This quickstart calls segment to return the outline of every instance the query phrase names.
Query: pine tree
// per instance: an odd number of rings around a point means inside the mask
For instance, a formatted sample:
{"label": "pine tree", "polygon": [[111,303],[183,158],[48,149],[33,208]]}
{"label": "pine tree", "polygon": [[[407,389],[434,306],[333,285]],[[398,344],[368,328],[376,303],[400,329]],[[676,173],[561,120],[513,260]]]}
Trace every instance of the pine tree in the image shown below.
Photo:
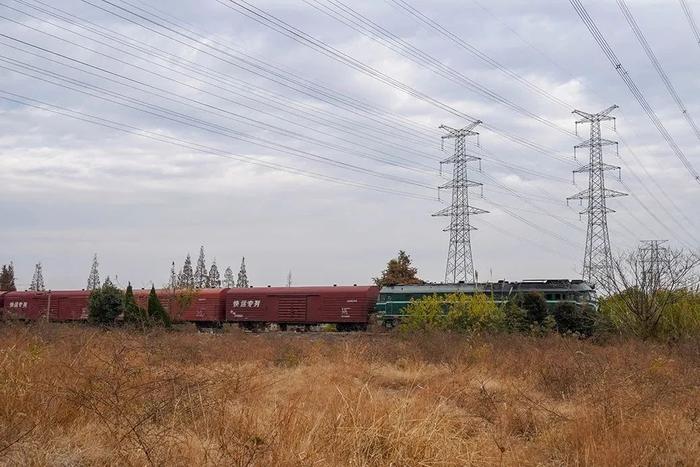
{"label": "pine tree", "polygon": [[154,324],[162,325],[169,328],[172,324],[171,319],[157,297],[155,288],[153,284],[148,299],[148,309],[147,313],[150,321]]}
{"label": "pine tree", "polygon": [[93,260],[92,266],[88,280],[86,290],[95,290],[101,287],[98,269],[99,264],[97,259],[97,255],[95,253]]}
{"label": "pine tree", "polygon": [[204,248],[201,246],[196,268],[194,274],[194,284],[197,289],[205,288],[207,284],[207,270],[205,262]]}
{"label": "pine tree", "polygon": [[235,280],[233,274],[231,267],[230,266],[225,269],[223,284],[225,288],[232,288],[236,286]]}
{"label": "pine tree", "polygon": [[16,291],[14,272],[14,266],[12,262],[8,265],[3,265],[0,274],[0,291]]}
{"label": "pine tree", "polygon": [[188,252],[183,267],[178,280],[179,284],[179,288],[184,289],[190,289],[194,288],[194,277],[192,268],[191,257]]}
{"label": "pine tree", "polygon": [[15,275],[14,266],[13,262],[11,261],[8,268],[9,284],[8,290],[12,291],[16,291],[15,279]]}
{"label": "pine tree", "polygon": [[248,282],[246,269],[245,264],[245,257],[243,257],[242,260],[240,270],[238,274],[238,278],[237,280],[236,287],[242,288],[246,288],[249,286]]}
{"label": "pine tree", "polygon": [[178,280],[175,269],[175,263],[173,260],[171,267],[170,277],[168,287],[170,290],[174,290],[178,288]]}
{"label": "pine tree", "polygon": [[43,278],[42,267],[41,263],[37,263],[35,267],[35,271],[31,282],[29,290],[34,291],[44,291],[45,287]]}
{"label": "pine tree", "polygon": [[136,302],[133,294],[133,290],[129,281],[124,298],[124,322],[128,324],[139,325],[145,325],[145,310],[141,309]]}
{"label": "pine tree", "polygon": [[212,288],[221,288],[221,280],[217,265],[215,258],[208,273],[207,282],[207,287]]}

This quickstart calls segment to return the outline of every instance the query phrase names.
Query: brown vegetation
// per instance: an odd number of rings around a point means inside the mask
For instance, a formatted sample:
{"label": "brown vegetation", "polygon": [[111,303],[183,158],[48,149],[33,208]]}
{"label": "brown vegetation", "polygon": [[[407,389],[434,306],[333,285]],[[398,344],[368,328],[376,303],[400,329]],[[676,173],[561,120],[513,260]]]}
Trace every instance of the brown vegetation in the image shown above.
{"label": "brown vegetation", "polygon": [[671,346],[631,340],[598,344],[561,337],[418,335],[359,334],[355,335],[271,333],[254,335],[231,331],[220,335],[156,331],[149,335],[65,325],[0,326],[0,464],[105,465],[467,465],[697,465],[700,454],[700,340],[681,342]]}

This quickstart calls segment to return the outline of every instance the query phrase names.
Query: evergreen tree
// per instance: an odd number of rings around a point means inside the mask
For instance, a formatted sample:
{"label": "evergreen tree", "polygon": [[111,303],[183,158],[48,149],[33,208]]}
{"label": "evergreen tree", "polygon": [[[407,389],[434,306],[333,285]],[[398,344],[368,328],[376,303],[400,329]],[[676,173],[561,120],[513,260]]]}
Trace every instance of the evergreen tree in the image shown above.
{"label": "evergreen tree", "polygon": [[404,250],[400,250],[397,258],[393,258],[387,263],[387,267],[382,273],[381,277],[372,279],[379,286],[403,285],[420,284],[425,283],[421,279],[417,277],[417,269],[411,266],[411,261],[410,256],[406,254]]}
{"label": "evergreen tree", "polygon": [[175,267],[175,263],[173,260],[171,267],[170,277],[168,287],[169,289],[174,290],[178,288],[178,278],[176,274]]}
{"label": "evergreen tree", "polygon": [[207,287],[212,288],[221,288],[221,280],[217,265],[215,258],[208,273],[207,280]]}
{"label": "evergreen tree", "polygon": [[172,323],[170,318],[157,296],[154,285],[153,284],[148,299],[148,309],[147,313],[150,321],[153,324],[161,325],[170,328]]}
{"label": "evergreen tree", "polygon": [[86,290],[95,290],[100,288],[100,281],[98,269],[99,264],[97,259],[97,255],[95,253],[93,260],[92,266],[88,280]]}
{"label": "evergreen tree", "polygon": [[237,284],[236,282],[236,287],[243,288],[247,288],[249,285],[247,277],[247,275],[245,263],[245,257],[243,257],[242,260],[240,269],[238,275]]}
{"label": "evergreen tree", "polygon": [[44,291],[45,287],[43,278],[42,267],[41,263],[37,263],[35,267],[35,271],[31,282],[29,290],[36,291]]}
{"label": "evergreen tree", "polygon": [[90,295],[88,303],[89,319],[93,322],[100,324],[113,324],[117,318],[124,310],[124,293],[115,287],[108,278],[107,278],[101,287],[93,290]]}
{"label": "evergreen tree", "polygon": [[183,267],[178,280],[179,284],[179,288],[184,289],[191,289],[195,286],[190,253],[188,253],[184,262]]}
{"label": "evergreen tree", "polygon": [[8,265],[3,265],[0,274],[0,291],[16,291],[14,272],[14,266],[12,262]]}
{"label": "evergreen tree", "polygon": [[225,269],[223,284],[225,288],[232,288],[236,286],[236,284],[231,267],[230,266]]}
{"label": "evergreen tree", "polygon": [[207,270],[205,262],[204,248],[201,246],[196,268],[194,274],[194,282],[195,288],[199,289],[207,287]]}
{"label": "evergreen tree", "polygon": [[141,309],[136,302],[133,293],[132,285],[129,283],[124,296],[124,322],[128,324],[137,325],[141,325],[145,324],[145,310]]}

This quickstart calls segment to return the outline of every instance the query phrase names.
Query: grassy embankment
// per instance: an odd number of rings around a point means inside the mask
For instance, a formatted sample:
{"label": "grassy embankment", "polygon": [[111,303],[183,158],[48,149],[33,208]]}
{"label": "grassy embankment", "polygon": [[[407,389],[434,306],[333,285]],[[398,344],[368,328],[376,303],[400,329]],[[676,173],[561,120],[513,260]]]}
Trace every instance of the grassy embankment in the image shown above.
{"label": "grassy embankment", "polygon": [[362,334],[350,335],[273,333],[256,335],[233,332],[213,336],[186,332],[144,334],[62,325],[16,326],[0,324],[0,464],[125,465],[467,465],[697,465],[700,454],[700,340],[677,343],[672,346],[631,340],[599,344],[558,337],[491,336],[471,338],[451,335],[413,336]]}

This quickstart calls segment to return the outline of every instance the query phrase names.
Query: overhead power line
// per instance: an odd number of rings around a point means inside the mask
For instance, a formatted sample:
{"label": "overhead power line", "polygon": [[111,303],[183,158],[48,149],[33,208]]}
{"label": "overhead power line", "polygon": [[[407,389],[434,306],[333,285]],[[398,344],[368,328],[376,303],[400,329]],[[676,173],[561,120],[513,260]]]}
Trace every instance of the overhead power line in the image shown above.
{"label": "overhead power line", "polygon": [[304,0],[307,4],[365,36],[377,42],[414,62],[459,85],[464,86],[493,101],[509,108],[527,117],[535,120],[568,136],[576,137],[569,129],[564,128],[552,121],[534,113],[500,94],[472,79],[455,69],[443,63],[430,54],[418,48],[340,1],[334,0],[328,0],[331,6],[319,0]]}
{"label": "overhead power line", "polygon": [[697,25],[689,5],[686,0],[679,0],[682,8],[690,26],[694,36],[695,36],[696,45],[700,46],[700,31]]}
{"label": "overhead power line", "polygon": [[336,177],[316,172],[296,168],[277,163],[261,160],[252,156],[234,154],[226,150],[150,131],[136,126],[112,120],[60,106],[26,96],[0,89],[0,98],[22,105],[99,126],[190,150],[228,159],[236,160],[279,171],[350,186],[368,189],[385,193],[423,200],[434,200],[434,198],[414,193],[397,190]]}
{"label": "overhead power line", "polygon": [[499,70],[507,76],[517,81],[531,90],[550,101],[570,110],[573,106],[537,85],[528,80],[518,73],[513,71],[465,40],[460,36],[454,33],[423,13],[415,7],[403,0],[388,0],[404,11],[451,41],[489,65]]}
{"label": "overhead power line", "polygon": [[[50,74],[53,76],[58,76],[50,71],[38,69],[42,73],[41,76],[43,76],[46,74]],[[117,83],[118,84],[124,85],[124,83],[119,83],[111,78],[100,76],[99,76],[101,79]],[[509,190],[510,194],[518,195],[518,193],[513,190]],[[137,89],[130,85],[126,86],[135,89]],[[166,99],[171,100],[173,99],[165,96]],[[77,68],[70,66],[70,68],[78,70],[77,69]],[[152,86],[148,86],[153,89],[157,89]],[[154,94],[152,92],[148,91],[146,91],[150,94]],[[547,212],[543,210],[542,212],[546,214],[547,214]],[[88,72],[86,73],[93,74],[95,73]],[[40,78],[35,76],[35,78],[40,79],[42,78]],[[73,45],[79,46],[79,44],[75,44]],[[32,55],[38,56],[40,55],[33,54]],[[81,83],[79,84],[85,85],[85,83]],[[76,91],[82,92],[82,90],[78,90]],[[169,94],[177,96],[176,95],[172,93]],[[138,90],[143,91],[143,88]],[[160,95],[159,95],[159,97],[165,97]],[[192,105],[188,104],[187,105],[191,107],[191,106]],[[211,113],[208,108],[207,111]],[[50,60],[50,61],[55,62],[54,60]],[[508,166],[508,163],[504,165]],[[536,172],[535,175],[539,175]],[[517,196],[521,198],[523,197],[521,196]],[[127,64],[129,63],[125,63],[123,64]],[[57,83],[53,83],[51,84],[55,84]],[[84,70],[81,71],[85,72]],[[65,63],[64,66],[66,66]],[[77,89],[72,89],[75,90]]]}
{"label": "overhead power line", "polygon": [[[151,115],[167,120],[233,139],[243,141],[290,155],[385,179],[429,189],[431,186],[418,181],[380,172],[333,159],[329,157],[302,150],[247,134],[175,111],[118,93],[78,80],[66,77],[48,70],[39,68],[11,59],[7,59],[0,55],[0,61],[14,65],[41,74],[33,74],[2,65],[0,67],[52,84]],[[48,75],[63,82],[55,82],[45,77]],[[260,122],[259,128],[266,128],[264,122]]]}
{"label": "overhead power line", "polygon": [[695,169],[672,137],[647,101],[644,96],[623,66],[611,47],[590,16],[582,4],[580,0],[569,0],[573,7],[588,29],[591,34],[613,66],[628,88],[659,132],[669,145],[676,156],[698,184],[700,184],[700,175]]}
{"label": "overhead power line", "polygon": [[[618,129],[613,128],[618,140],[622,143],[624,150],[629,153],[651,183],[673,209],[669,208],[663,204],[660,198],[651,192],[648,182],[643,182],[636,173],[633,166],[624,158],[621,159],[626,171],[633,176],[650,197],[658,206],[674,223],[682,231],[690,238],[695,237],[689,230],[693,223],[675,201],[667,192],[663,185],[658,182],[656,178],[652,176],[632,149]],[[526,46],[534,51],[567,76],[574,78],[578,78],[569,68],[564,66],[539,47],[535,45],[516,30],[500,18],[486,6],[477,0],[471,1],[500,23],[502,27],[508,30]],[[635,193],[626,183],[622,182],[623,186],[638,203],[658,224],[662,228],[671,234],[672,238],[677,238],[678,230],[672,229],[667,222],[662,222],[654,212]],[[592,93],[597,95],[600,99],[605,100],[603,96],[593,88]],[[691,248],[696,248],[685,242],[681,236],[679,240]],[[673,210],[683,219],[678,219]],[[697,239],[693,239],[696,244],[700,243]],[[644,228],[649,228],[648,224],[644,224]],[[629,214],[633,212],[628,209]]]}
{"label": "overhead power line", "polygon": [[697,139],[700,140],[700,130],[684,104],[651,48],[624,0],[617,0],[618,5],[639,42],[651,62],[662,80],[666,88],[673,99],[676,103],[683,117],[692,129]]}
{"label": "overhead power line", "polygon": [[[216,0],[221,4],[293,40],[353,69],[369,76],[383,83],[446,112],[472,123],[478,121],[478,119],[389,76],[312,36],[269,13],[245,1],[227,0]],[[482,123],[481,126],[504,138],[565,163],[570,164],[571,160],[563,157],[537,143],[499,129],[492,124]],[[108,0],[102,0],[109,3]]]}
{"label": "overhead power line", "polygon": [[[345,118],[337,112],[332,112],[320,107],[292,100],[288,93],[284,94],[260,87],[214,69],[183,58],[120,33],[63,10],[47,5],[39,0],[33,0],[47,8],[42,8],[22,0],[14,1],[76,27],[69,28],[44,17],[39,17],[19,9],[8,7],[38,21],[42,24],[48,24],[77,36],[146,62],[153,66],[167,70],[170,77],[173,72],[188,78],[194,79],[246,101],[253,102],[254,106],[245,104],[239,100],[234,101],[219,95],[221,99],[240,105],[298,126],[297,117],[350,134],[387,146],[398,148],[403,152],[433,158],[440,159],[403,143],[426,142],[432,143],[432,135],[429,140],[417,131],[399,133],[402,142],[390,141],[388,137],[394,137],[398,133],[394,127],[385,129],[358,121]],[[75,28],[82,29],[107,40],[129,48],[147,56],[146,58],[75,30]],[[261,106],[274,109],[295,116],[290,119],[273,112],[266,112]],[[167,65],[158,62],[163,60]]]}

